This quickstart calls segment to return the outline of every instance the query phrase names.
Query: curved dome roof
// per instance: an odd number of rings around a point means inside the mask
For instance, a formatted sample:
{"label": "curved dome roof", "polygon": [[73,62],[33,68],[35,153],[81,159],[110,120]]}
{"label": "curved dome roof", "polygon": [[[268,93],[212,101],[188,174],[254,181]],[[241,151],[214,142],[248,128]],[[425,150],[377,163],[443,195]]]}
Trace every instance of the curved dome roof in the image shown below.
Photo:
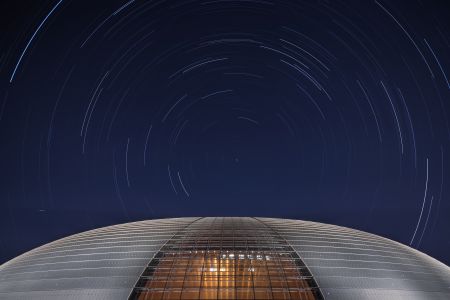
{"label": "curved dome roof", "polygon": [[263,218],[177,218],[134,222],[96,229],[67,237],[34,249],[0,266],[0,299],[274,299],[450,299],[450,268],[434,259],[412,248],[382,237],[343,227],[305,221]]}

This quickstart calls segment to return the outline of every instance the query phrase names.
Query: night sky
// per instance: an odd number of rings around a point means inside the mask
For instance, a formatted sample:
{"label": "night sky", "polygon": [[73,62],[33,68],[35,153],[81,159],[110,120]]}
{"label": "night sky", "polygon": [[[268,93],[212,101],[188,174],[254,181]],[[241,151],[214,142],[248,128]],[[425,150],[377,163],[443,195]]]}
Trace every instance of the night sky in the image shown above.
{"label": "night sky", "polygon": [[428,0],[332,0],[326,1],[262,0],[108,1],[62,0],[7,0],[0,3],[0,263],[33,248],[61,237],[102,226],[138,220],[183,216],[262,216],[310,220],[351,227],[384,236],[414,247],[448,264],[450,258],[450,3]]}

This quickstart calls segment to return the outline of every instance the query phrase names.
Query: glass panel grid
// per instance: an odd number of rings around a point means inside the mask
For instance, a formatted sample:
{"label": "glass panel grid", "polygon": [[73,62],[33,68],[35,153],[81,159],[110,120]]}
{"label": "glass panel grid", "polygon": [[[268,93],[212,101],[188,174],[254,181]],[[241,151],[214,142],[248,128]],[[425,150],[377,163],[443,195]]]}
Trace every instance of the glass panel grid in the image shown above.
{"label": "glass panel grid", "polygon": [[201,219],[182,230],[166,243],[149,264],[143,273],[131,294],[130,299],[243,299],[323,299],[319,289],[309,271],[294,250],[275,232],[258,221],[252,219],[226,218],[215,218],[213,219]]}

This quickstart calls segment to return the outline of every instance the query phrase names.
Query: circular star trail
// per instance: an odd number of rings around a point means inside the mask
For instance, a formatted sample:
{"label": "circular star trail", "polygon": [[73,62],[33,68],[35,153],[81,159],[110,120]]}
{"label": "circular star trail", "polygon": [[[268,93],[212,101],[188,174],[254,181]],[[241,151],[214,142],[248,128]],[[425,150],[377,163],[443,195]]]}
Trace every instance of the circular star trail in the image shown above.
{"label": "circular star trail", "polygon": [[158,217],[222,215],[290,217],[324,222],[353,227],[385,236],[419,249],[445,262],[450,263],[450,189],[450,142],[450,6],[436,1],[268,1],[264,0],[196,1],[50,1],[7,2],[1,4],[3,26],[0,46],[0,206],[0,259],[4,261],[28,249],[62,236],[103,225]]}

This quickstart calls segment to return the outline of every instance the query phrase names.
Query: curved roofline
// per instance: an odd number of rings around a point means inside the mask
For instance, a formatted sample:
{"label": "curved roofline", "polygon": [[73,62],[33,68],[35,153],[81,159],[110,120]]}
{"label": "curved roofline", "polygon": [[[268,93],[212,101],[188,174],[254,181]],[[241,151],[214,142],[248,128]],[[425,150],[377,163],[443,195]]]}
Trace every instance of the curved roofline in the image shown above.
{"label": "curved roofline", "polygon": [[448,267],[447,265],[433,257],[412,247],[395,240],[373,233],[345,226],[337,225],[310,220],[286,218],[279,218],[260,216],[191,216],[187,217],[167,217],[151,219],[135,220],[137,221],[119,223],[90,229],[76,233],[71,234],[41,245],[24,252],[0,265],[0,269],[10,263],[12,263],[18,259],[26,256],[29,252],[33,252],[48,246],[54,245],[69,238],[75,237],[82,234],[86,234],[90,232],[100,231],[108,228],[117,227],[144,222],[164,220],[179,220],[209,218],[242,218],[265,219],[302,222],[307,222],[311,224],[324,225],[341,229],[346,229],[352,232],[357,232],[365,235],[369,235],[386,240],[391,243],[395,243],[399,246],[408,248],[416,251],[427,258],[435,260],[436,262]]}

